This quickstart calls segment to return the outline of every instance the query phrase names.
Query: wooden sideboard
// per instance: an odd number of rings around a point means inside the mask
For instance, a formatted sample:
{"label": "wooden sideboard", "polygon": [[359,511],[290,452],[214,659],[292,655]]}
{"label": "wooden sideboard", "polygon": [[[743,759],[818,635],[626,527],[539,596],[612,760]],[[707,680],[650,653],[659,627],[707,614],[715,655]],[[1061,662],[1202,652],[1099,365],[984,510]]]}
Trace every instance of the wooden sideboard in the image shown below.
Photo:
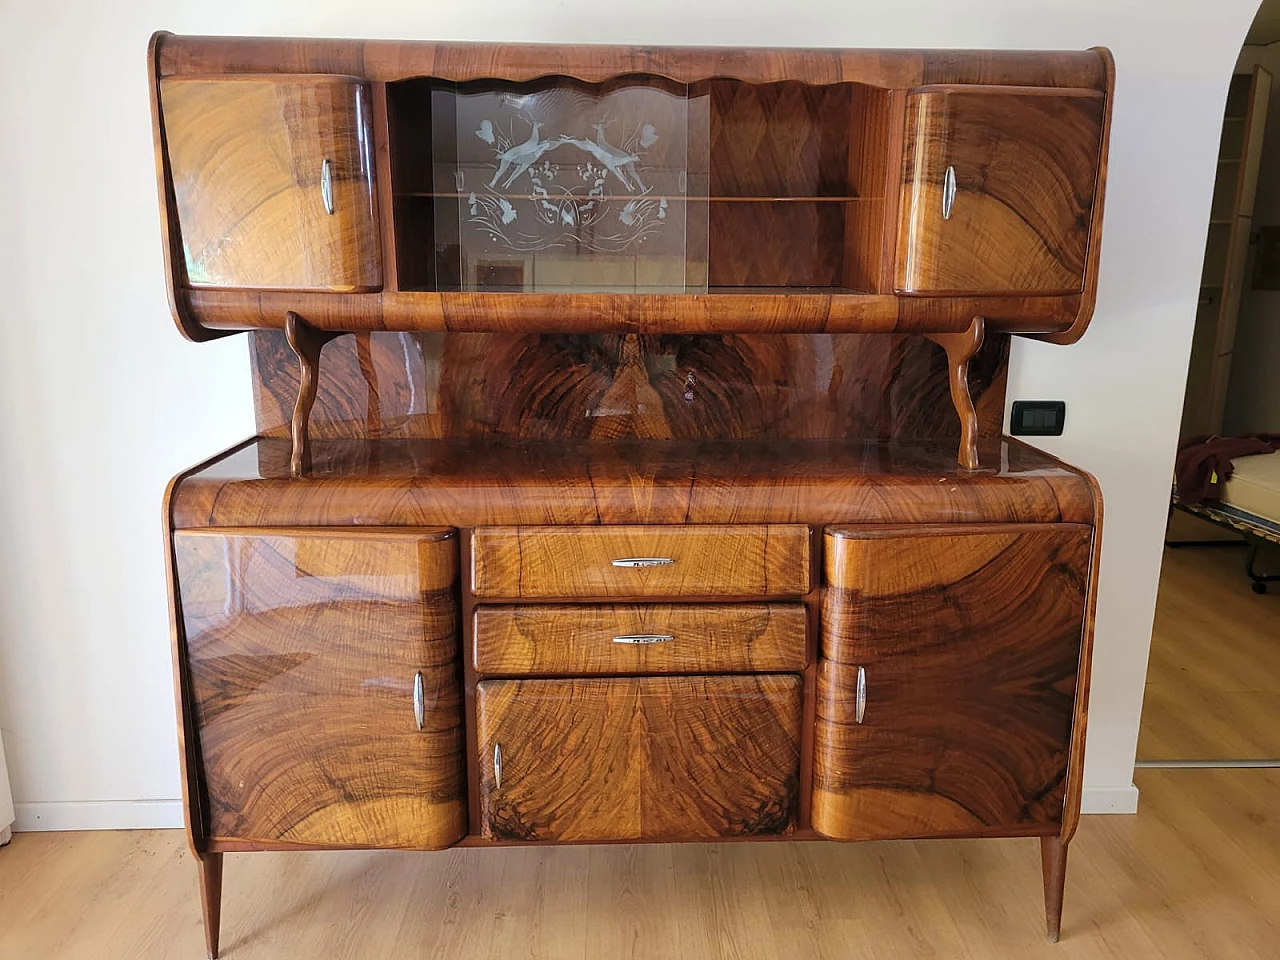
{"label": "wooden sideboard", "polygon": [[1093,314],[1113,73],[1109,54],[592,47],[181,37],[160,33],[149,49],[165,261],[175,321],[192,340],[247,330],[258,435],[173,479],[164,506],[187,829],[200,869],[210,957],[217,956],[223,854],[247,851],[593,842],[1039,837],[1049,937],[1059,936],[1067,846],[1078,822],[1102,500],[1091,476],[1001,433],[1010,336],[1074,342]]}

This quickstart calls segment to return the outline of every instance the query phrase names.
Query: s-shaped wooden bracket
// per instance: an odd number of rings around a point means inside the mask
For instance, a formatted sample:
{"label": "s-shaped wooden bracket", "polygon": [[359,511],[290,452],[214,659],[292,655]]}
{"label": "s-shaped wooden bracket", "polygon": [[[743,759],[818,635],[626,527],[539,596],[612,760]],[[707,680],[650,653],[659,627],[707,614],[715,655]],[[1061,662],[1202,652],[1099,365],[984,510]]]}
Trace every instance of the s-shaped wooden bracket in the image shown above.
{"label": "s-shaped wooden bracket", "polygon": [[300,378],[299,389],[291,423],[292,447],[290,465],[291,477],[301,477],[311,471],[311,453],[309,443],[309,419],[317,394],[320,355],[324,344],[340,335],[339,332],[321,330],[309,324],[297,314],[289,311],[286,318],[285,330],[288,343],[300,362]]}
{"label": "s-shaped wooden bracket", "polygon": [[978,421],[968,382],[968,363],[981,347],[984,337],[984,318],[980,316],[974,318],[967,330],[958,333],[928,334],[928,338],[942,347],[947,356],[951,397],[960,422],[961,434],[958,455],[958,463],[963,469],[974,470],[979,466],[977,448]]}

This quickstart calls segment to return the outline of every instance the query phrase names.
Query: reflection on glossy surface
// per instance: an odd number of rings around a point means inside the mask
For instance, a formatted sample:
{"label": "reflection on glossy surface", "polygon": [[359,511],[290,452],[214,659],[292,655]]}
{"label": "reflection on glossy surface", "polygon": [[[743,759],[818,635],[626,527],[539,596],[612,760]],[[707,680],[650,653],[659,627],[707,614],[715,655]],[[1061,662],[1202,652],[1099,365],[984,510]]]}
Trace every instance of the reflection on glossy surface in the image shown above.
{"label": "reflection on glossy surface", "polygon": [[516,442],[501,440],[323,441],[313,444],[314,472],[302,481],[289,478],[289,441],[263,438],[241,447],[182,481],[174,499],[174,516],[177,527],[253,524],[451,524],[459,526],[494,524],[758,523],[765,522],[1095,522],[1093,494],[1087,476],[1017,441],[993,439],[979,442],[980,470],[967,472],[957,466],[953,442],[890,443],[827,441],[602,441]]}
{"label": "reflection on glossy surface", "polygon": [[[433,848],[451,844],[465,832],[461,699],[457,676],[456,539],[448,531],[407,534],[286,533],[255,535],[177,533],[175,539],[180,605],[205,787],[208,835],[246,840]],[[422,674],[423,726],[415,723],[414,685]]]}
{"label": "reflection on glossy surface", "polygon": [[[712,336],[425,334],[390,332],[341,336],[324,347],[316,403],[311,416],[311,438],[512,437],[536,439],[707,438],[919,439],[959,437],[959,422],[951,403],[944,350],[922,337],[895,335],[772,335]],[[281,332],[257,330],[250,335],[258,431],[265,436],[286,436],[298,389],[298,363]],[[980,435],[1000,434],[1009,337],[991,335],[970,365],[969,385],[978,408]]]}
{"label": "reflection on glossy surface", "polygon": [[191,284],[239,287],[350,290],[376,289],[381,282],[368,89],[350,77],[264,77],[225,79],[167,79],[161,85],[166,140],[188,280]]}

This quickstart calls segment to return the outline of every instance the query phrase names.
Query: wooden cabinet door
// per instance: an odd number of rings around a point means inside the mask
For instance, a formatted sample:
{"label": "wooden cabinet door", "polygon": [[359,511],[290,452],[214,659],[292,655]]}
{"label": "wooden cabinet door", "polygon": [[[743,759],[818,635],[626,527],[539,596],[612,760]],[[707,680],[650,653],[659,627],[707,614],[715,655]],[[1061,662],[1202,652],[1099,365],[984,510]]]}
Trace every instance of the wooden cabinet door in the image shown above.
{"label": "wooden cabinet door", "polygon": [[927,536],[905,530],[829,529],[826,535],[823,658],[819,673],[812,824],[818,832],[839,839],[899,838],[982,833],[1033,833],[1062,821],[1093,530],[1077,525],[1009,526]]}
{"label": "wooden cabinet door", "polygon": [[794,675],[486,681],[477,686],[477,720],[482,834],[495,839],[571,841],[704,839],[788,833],[793,829],[797,807],[802,680]]}
{"label": "wooden cabinet door", "polygon": [[190,285],[347,291],[376,289],[381,284],[378,231],[375,205],[368,87],[354,78],[331,76],[248,76],[217,79],[168,79],[161,82],[163,129],[185,257],[187,280]]}
{"label": "wooden cabinet door", "polygon": [[1091,215],[1100,154],[1105,98],[1096,91],[1049,88],[949,86],[922,87],[909,94],[896,279],[898,292],[914,294],[1072,294],[1082,290],[1090,239]]}
{"label": "wooden cabinet door", "polygon": [[375,534],[332,531],[228,532],[179,532],[174,536],[192,722],[199,746],[205,829],[211,837],[348,846],[439,848],[455,843],[466,831],[464,738],[458,670],[457,547],[452,531]]}

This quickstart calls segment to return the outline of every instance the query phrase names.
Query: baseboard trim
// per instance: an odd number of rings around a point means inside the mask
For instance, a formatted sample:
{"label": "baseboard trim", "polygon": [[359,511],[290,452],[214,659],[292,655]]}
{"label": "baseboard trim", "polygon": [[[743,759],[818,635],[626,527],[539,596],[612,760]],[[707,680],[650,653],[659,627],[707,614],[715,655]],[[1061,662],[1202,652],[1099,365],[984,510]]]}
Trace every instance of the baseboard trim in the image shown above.
{"label": "baseboard trim", "polygon": [[14,830],[19,832],[149,829],[181,828],[184,824],[183,810],[181,800],[166,800],[53,802],[16,803]]}
{"label": "baseboard trim", "polygon": [[1082,814],[1135,814],[1138,809],[1139,790],[1131,783],[1123,786],[1084,786],[1082,793]]}
{"label": "baseboard trim", "polygon": [[[18,832],[183,828],[184,822],[181,800],[169,800],[55,802],[15,804],[16,819],[12,829]],[[1132,784],[1124,786],[1084,787],[1082,799],[1082,812],[1086,814],[1134,814],[1138,807],[1138,789]]]}

